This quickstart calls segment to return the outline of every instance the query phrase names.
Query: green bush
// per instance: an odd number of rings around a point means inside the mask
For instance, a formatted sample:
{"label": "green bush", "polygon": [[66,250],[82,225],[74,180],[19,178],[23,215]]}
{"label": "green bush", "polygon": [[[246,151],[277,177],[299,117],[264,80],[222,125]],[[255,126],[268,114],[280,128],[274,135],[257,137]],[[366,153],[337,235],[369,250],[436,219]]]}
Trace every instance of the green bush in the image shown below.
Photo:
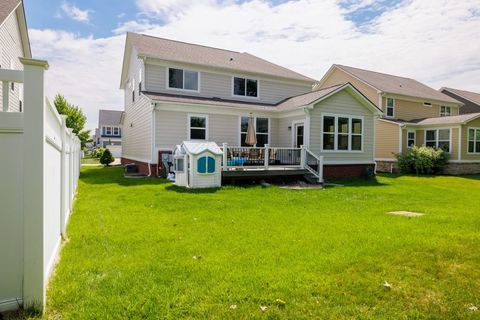
{"label": "green bush", "polygon": [[404,153],[400,153],[395,155],[398,162],[398,165],[402,173],[429,174],[433,174],[440,173],[447,164],[448,160],[448,154],[442,149],[437,149],[429,147],[421,147],[413,146]]}
{"label": "green bush", "polygon": [[92,157],[99,158],[102,156],[105,150],[105,148],[98,148],[92,151]]}
{"label": "green bush", "polygon": [[109,149],[105,149],[101,157],[100,158],[100,163],[107,166],[115,160]]}

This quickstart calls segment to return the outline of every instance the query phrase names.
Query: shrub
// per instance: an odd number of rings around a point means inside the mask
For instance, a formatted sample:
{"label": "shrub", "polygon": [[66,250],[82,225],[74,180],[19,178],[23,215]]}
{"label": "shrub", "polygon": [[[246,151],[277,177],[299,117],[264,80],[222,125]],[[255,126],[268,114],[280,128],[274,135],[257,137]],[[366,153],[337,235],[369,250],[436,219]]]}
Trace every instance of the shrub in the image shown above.
{"label": "shrub", "polygon": [[447,164],[448,158],[448,154],[442,149],[437,149],[429,147],[421,147],[413,146],[404,153],[400,153],[395,155],[398,162],[398,165],[402,173],[431,174],[440,173]]}
{"label": "shrub", "polygon": [[101,157],[100,158],[100,163],[107,166],[115,160],[111,153],[109,149],[107,149],[109,148],[105,149]]}
{"label": "shrub", "polygon": [[94,150],[93,149],[92,156],[96,158],[100,158],[103,154],[105,150],[105,148],[98,148]]}

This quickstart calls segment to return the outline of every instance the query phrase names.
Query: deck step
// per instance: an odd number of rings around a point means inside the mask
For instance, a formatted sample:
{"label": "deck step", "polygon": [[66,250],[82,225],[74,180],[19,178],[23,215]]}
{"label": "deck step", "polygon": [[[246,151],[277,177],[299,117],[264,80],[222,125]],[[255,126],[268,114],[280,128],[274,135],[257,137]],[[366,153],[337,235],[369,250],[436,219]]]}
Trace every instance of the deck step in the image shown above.
{"label": "deck step", "polygon": [[321,184],[318,180],[318,179],[315,175],[308,171],[306,171],[305,175],[304,173],[304,178],[308,183],[313,184]]}

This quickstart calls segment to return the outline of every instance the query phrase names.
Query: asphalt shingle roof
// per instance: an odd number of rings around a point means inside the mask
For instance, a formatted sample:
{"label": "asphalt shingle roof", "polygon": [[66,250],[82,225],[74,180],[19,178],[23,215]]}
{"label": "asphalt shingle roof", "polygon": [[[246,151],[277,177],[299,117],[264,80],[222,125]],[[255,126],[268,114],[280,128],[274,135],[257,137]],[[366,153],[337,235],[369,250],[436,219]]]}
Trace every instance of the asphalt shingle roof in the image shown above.
{"label": "asphalt shingle roof", "polygon": [[152,92],[141,92],[151,100],[161,102],[167,102],[210,105],[222,107],[243,108],[248,110],[271,111],[276,112],[295,109],[304,107],[318,100],[336,90],[346,85],[347,84],[340,84],[331,87],[288,98],[276,104],[267,104],[246,102],[235,100],[229,100],[217,98],[212,98],[192,96],[171,94]]}
{"label": "asphalt shingle roof", "polygon": [[188,43],[145,35],[128,32],[126,41],[130,40],[132,44],[136,49],[139,55],[166,60],[193,64],[240,71],[258,74],[262,74],[310,82],[313,84],[315,80],[296,72],[270,62],[245,52],[244,53]]}
{"label": "asphalt shingle roof", "polygon": [[414,79],[403,77],[372,71],[336,64],[335,66],[349,73],[378,90],[383,92],[397,94],[412,97],[422,98],[427,100],[431,99],[432,100],[461,104],[460,102]]}
{"label": "asphalt shingle roof", "polygon": [[480,113],[473,113],[469,114],[466,114],[454,116],[442,117],[429,118],[409,121],[418,125],[443,125],[458,124],[465,123],[472,120],[477,118],[480,117]]}
{"label": "asphalt shingle roof", "polygon": [[99,110],[99,128],[103,125],[112,125],[116,126],[120,125],[121,117],[123,112],[122,111],[110,110]]}
{"label": "asphalt shingle roof", "polygon": [[480,93],[478,93],[462,90],[445,87],[440,90],[444,90],[449,91],[456,95],[472,102],[480,106]]}
{"label": "asphalt shingle roof", "polygon": [[0,24],[2,24],[5,20],[16,7],[20,4],[21,0],[0,0]]}

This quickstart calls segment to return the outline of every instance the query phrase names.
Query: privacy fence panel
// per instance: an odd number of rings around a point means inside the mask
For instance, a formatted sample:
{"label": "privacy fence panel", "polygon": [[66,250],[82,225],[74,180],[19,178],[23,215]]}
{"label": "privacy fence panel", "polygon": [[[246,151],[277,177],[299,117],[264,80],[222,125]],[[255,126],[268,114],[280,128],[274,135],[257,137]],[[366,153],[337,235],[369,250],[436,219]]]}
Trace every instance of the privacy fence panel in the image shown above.
{"label": "privacy fence panel", "polygon": [[[24,66],[24,71],[0,70],[0,81],[4,83],[17,82],[24,82],[24,112],[8,112],[8,106],[2,105],[0,116],[0,265],[0,311],[17,308],[22,306],[42,309],[45,304],[45,295],[46,287],[58,253],[71,210],[79,175],[81,151],[79,139],[65,125],[65,120],[45,98],[44,89],[44,73],[49,65],[44,61],[29,59],[21,59]],[[9,99],[2,99],[4,105]]]}

